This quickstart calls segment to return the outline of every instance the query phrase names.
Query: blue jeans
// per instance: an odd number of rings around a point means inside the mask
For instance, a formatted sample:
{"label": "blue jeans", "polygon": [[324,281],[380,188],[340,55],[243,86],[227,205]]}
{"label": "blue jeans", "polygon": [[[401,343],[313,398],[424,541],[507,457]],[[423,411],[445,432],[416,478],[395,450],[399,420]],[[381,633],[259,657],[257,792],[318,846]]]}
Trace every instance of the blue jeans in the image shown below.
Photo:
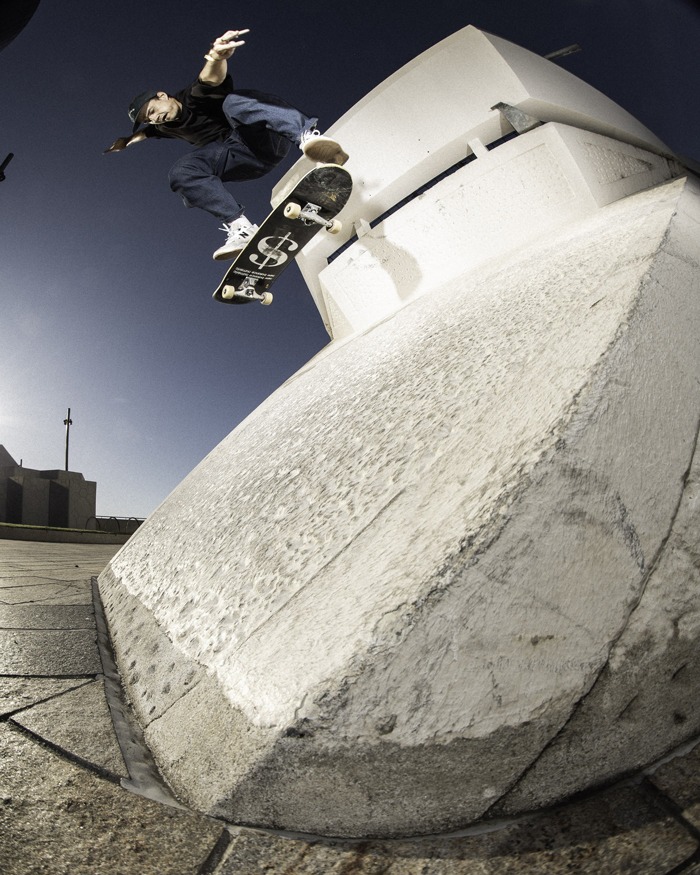
{"label": "blue jeans", "polygon": [[275,96],[255,91],[241,90],[227,96],[223,103],[223,110],[232,129],[227,138],[195,149],[177,161],[169,171],[170,188],[181,196],[186,206],[201,208],[224,222],[230,222],[243,214],[244,209],[225,186],[225,182],[243,181],[258,178],[268,173],[283,160],[293,144],[299,144],[302,132],[316,125],[317,119],[308,117],[298,110]]}

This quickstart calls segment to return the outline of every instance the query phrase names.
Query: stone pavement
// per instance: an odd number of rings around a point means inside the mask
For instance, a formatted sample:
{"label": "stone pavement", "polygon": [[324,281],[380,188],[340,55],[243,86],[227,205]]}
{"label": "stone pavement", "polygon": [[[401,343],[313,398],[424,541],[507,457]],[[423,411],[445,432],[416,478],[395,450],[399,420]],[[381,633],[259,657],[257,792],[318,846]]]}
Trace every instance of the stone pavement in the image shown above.
{"label": "stone pavement", "polygon": [[101,632],[99,605],[96,619],[91,582],[118,548],[100,545],[30,543],[0,540],[0,871],[6,875],[247,875],[257,873],[289,875],[506,875],[558,875],[564,873],[659,875],[700,875],[700,747],[691,748],[647,774],[552,810],[473,833],[411,840],[346,842],[287,836],[227,825],[175,806],[158,782],[122,702],[118,701],[108,650],[97,645]]}

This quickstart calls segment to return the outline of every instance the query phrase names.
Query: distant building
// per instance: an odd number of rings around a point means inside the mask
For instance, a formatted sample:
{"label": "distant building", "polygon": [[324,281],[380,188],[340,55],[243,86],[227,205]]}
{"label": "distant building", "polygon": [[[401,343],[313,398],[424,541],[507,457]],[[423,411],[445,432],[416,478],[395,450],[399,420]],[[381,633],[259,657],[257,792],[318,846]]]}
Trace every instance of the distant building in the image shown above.
{"label": "distant building", "polygon": [[61,528],[96,529],[96,482],[87,481],[81,473],[58,470],[37,470],[26,468],[16,462],[4,447],[0,444],[0,522]]}

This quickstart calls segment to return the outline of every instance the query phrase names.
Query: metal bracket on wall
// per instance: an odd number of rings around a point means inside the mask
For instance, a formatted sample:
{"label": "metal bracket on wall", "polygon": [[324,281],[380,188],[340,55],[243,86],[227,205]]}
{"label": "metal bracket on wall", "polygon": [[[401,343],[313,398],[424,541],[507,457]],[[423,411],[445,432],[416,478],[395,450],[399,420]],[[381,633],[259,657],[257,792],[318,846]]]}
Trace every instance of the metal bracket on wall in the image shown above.
{"label": "metal bracket on wall", "polygon": [[524,133],[542,124],[542,121],[533,117],[521,110],[509,104],[501,102],[491,107],[492,110],[498,110],[519,135]]}

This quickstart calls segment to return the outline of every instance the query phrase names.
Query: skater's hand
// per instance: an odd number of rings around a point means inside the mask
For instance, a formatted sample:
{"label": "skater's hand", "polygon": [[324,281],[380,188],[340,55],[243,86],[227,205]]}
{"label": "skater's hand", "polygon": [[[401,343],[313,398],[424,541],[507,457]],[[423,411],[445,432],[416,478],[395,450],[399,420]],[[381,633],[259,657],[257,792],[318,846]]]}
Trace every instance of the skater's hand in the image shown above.
{"label": "skater's hand", "polygon": [[103,154],[122,151],[132,144],[145,140],[146,136],[143,131],[139,131],[129,137],[121,137],[115,140],[113,144],[104,150]]}
{"label": "skater's hand", "polygon": [[236,49],[245,44],[245,41],[239,39],[240,36],[248,33],[250,29],[244,29],[240,30],[229,30],[213,42],[208,54],[214,61],[226,60],[231,57]]}
{"label": "skater's hand", "polygon": [[104,150],[103,154],[122,151],[127,147],[129,139],[128,137],[120,137],[110,146]]}

